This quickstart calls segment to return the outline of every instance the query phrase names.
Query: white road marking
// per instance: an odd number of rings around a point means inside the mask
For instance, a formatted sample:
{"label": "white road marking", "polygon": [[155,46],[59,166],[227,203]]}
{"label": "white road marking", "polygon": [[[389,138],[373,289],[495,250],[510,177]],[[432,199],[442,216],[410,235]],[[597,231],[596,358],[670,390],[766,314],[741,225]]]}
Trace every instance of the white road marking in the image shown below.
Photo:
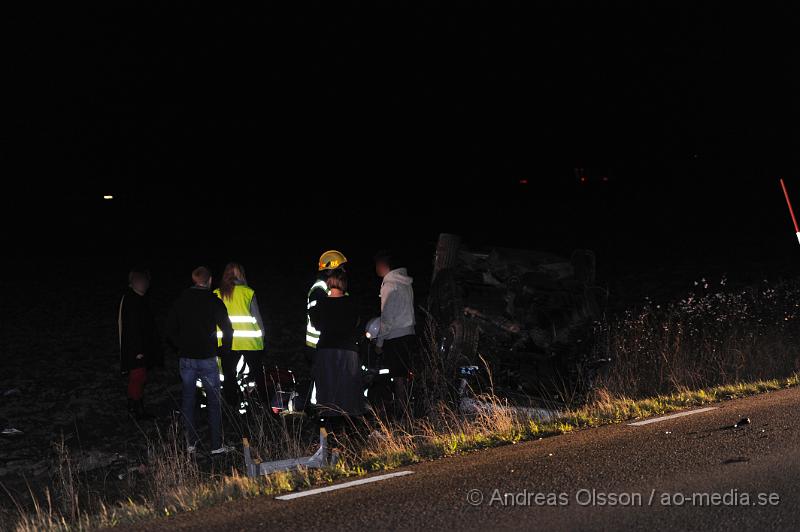
{"label": "white road marking", "polygon": [[413,474],[413,471],[406,470],[398,472],[375,476],[325,487],[279,496],[275,498],[279,500],[288,500],[322,493],[355,486],[386,480],[392,478]]}
{"label": "white road marking", "polygon": [[628,424],[631,426],[640,426],[658,422],[671,419],[700,413],[716,409],[718,407],[707,407],[688,411],[679,412],[677,413],[659,417],[647,419]]}

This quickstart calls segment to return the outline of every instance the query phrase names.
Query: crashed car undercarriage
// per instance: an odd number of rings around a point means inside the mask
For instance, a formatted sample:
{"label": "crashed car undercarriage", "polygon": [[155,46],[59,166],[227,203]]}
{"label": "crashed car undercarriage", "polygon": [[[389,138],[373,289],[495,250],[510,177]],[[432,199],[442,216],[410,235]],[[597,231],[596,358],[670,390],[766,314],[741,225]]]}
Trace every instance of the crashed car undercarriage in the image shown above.
{"label": "crashed car undercarriage", "polygon": [[603,316],[608,292],[595,284],[595,255],[589,250],[575,250],[570,259],[540,251],[498,248],[480,251],[468,249],[457,235],[443,234],[439,238],[434,260],[434,272],[428,307],[440,356],[448,358],[456,365],[488,365],[493,387],[529,395],[562,394],[566,390],[586,389],[596,368],[603,363],[593,348],[593,326]]}

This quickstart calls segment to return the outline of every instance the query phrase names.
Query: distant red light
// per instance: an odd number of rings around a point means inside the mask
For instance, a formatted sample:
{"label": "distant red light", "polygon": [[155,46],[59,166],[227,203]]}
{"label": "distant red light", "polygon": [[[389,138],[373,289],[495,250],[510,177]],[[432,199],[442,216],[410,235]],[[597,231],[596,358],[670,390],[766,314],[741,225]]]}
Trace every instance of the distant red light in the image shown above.
{"label": "distant red light", "polygon": [[523,185],[527,185],[528,184],[528,180],[526,179],[520,179],[519,182],[519,184]]}
{"label": "distant red light", "polygon": [[585,176],[581,176],[580,178],[580,182],[582,183],[586,183],[587,179]]}

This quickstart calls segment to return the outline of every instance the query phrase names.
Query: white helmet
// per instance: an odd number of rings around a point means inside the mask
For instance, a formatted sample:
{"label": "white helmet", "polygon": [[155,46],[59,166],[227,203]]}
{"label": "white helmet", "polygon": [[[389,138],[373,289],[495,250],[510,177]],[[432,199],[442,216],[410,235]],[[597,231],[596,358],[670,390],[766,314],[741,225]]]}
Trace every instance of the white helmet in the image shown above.
{"label": "white helmet", "polygon": [[366,333],[366,337],[369,339],[373,339],[377,338],[380,332],[380,317],[375,317],[368,321],[365,329]]}

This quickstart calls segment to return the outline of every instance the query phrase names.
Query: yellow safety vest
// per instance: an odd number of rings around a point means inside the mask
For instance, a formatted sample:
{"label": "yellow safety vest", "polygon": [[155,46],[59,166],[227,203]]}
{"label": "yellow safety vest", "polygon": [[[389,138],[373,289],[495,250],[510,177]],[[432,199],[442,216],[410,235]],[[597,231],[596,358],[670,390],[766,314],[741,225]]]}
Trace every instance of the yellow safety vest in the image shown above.
{"label": "yellow safety vest", "polygon": [[[213,292],[222,300],[226,307],[234,330],[232,351],[258,351],[264,348],[263,333],[256,320],[250,313],[250,307],[255,291],[246,285],[235,285],[230,299],[222,298],[218,288]],[[222,331],[217,328],[218,341],[221,346]]]}
{"label": "yellow safety vest", "polygon": [[[320,338],[320,331],[314,328],[311,321],[309,312],[307,316],[306,345],[312,348],[316,348]],[[323,280],[319,280],[313,284],[308,293],[307,300],[307,312],[317,304],[316,300],[313,301],[310,299],[311,295],[316,289],[321,288],[327,292],[328,288],[326,282]]]}

